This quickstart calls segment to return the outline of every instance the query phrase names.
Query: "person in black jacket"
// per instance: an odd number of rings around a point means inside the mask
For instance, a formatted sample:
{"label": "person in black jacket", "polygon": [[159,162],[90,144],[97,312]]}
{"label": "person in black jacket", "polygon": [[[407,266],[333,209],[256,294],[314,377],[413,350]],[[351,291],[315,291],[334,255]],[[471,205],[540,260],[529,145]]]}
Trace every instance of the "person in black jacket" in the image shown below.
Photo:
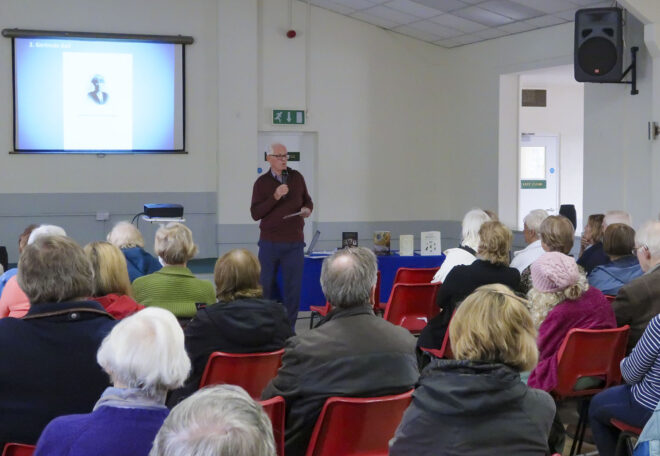
{"label": "person in black jacket", "polygon": [[233,249],[217,260],[214,270],[214,278],[218,303],[211,306],[200,308],[195,316],[185,328],[186,348],[193,365],[192,373],[183,387],[173,392],[168,401],[168,406],[173,406],[197,390],[210,353],[217,351],[232,353],[246,353],[267,352],[281,349],[287,339],[293,335],[285,309],[281,303],[262,298],[262,289],[259,284],[260,264],[254,254],[244,249]]}
{"label": "person in black jacket", "polygon": [[455,360],[435,359],[423,372],[413,396],[413,401],[406,411],[391,443],[389,455],[393,456],[426,455],[460,456],[495,455],[538,456],[548,453],[548,437],[555,412],[555,403],[547,392],[530,388],[520,380],[520,372],[532,369],[537,363],[536,331],[530,314],[523,299],[516,296],[507,287],[495,284],[480,287],[461,304],[449,325],[450,339]]}
{"label": "person in black jacket", "polygon": [[8,442],[35,444],[44,427],[55,417],[67,414],[89,413],[101,394],[109,384],[108,376],[96,362],[97,351],[102,341],[117,322],[98,302],[85,300],[92,292],[92,267],[82,248],[71,239],[64,236],[42,236],[26,247],[20,256],[17,279],[20,287],[30,299],[31,308],[23,318],[5,318],[0,320],[0,446]]}
{"label": "person in black jacket", "polygon": [[511,230],[497,220],[483,223],[479,231],[480,241],[478,251],[478,259],[470,265],[457,266],[448,274],[437,295],[436,302],[441,309],[439,314],[431,320],[421,333],[417,343],[417,347],[440,349],[451,318],[459,303],[477,288],[483,285],[499,283],[514,289],[518,286],[520,279],[520,274],[517,269],[509,267],[509,253],[513,236]]}

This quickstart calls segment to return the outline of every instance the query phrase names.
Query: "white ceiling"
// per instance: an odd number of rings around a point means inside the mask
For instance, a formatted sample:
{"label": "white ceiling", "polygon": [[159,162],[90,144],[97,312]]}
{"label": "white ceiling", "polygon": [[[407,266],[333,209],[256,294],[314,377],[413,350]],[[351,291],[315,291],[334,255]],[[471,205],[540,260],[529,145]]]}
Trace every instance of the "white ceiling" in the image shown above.
{"label": "white ceiling", "polygon": [[583,8],[614,6],[615,0],[311,0],[312,4],[380,27],[447,48],[464,45],[573,21],[576,10]]}

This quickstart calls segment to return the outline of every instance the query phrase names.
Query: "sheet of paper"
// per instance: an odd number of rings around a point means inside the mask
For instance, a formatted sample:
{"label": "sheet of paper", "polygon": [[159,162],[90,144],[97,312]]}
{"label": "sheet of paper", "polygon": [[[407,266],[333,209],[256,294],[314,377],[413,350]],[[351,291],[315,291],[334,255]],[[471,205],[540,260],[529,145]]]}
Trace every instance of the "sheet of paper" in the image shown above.
{"label": "sheet of paper", "polygon": [[285,219],[296,216],[299,216],[303,214],[303,213],[302,209],[301,211],[284,216],[283,219]]}

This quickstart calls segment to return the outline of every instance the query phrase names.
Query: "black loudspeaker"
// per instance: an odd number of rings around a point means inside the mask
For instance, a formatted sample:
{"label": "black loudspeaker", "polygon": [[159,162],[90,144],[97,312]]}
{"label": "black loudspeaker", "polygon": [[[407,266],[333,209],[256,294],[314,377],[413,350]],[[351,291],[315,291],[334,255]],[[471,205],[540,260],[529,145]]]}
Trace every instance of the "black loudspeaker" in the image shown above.
{"label": "black loudspeaker", "polygon": [[581,82],[617,82],[621,80],[623,69],[622,12],[621,8],[599,8],[583,9],[576,11],[575,16],[574,72],[576,81]]}

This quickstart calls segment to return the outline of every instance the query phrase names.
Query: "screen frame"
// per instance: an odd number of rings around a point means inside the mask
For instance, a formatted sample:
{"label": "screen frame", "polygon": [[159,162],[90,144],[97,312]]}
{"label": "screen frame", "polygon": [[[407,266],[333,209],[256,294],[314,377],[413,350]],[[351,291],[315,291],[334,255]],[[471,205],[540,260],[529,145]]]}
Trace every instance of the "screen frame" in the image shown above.
{"label": "screen frame", "polygon": [[[9,154],[53,154],[76,155],[103,155],[160,154],[188,154],[186,147],[186,72],[185,46],[195,43],[193,36],[175,35],[121,34],[117,33],[29,30],[23,29],[2,29],[2,37],[12,38],[12,89],[13,149]],[[14,38],[61,38],[110,41],[109,40],[174,44],[181,44],[182,100],[182,148],[169,150],[139,149],[128,149],[122,150],[102,149],[98,150],[88,149],[83,150],[63,149],[17,149],[16,86],[15,45]]]}

